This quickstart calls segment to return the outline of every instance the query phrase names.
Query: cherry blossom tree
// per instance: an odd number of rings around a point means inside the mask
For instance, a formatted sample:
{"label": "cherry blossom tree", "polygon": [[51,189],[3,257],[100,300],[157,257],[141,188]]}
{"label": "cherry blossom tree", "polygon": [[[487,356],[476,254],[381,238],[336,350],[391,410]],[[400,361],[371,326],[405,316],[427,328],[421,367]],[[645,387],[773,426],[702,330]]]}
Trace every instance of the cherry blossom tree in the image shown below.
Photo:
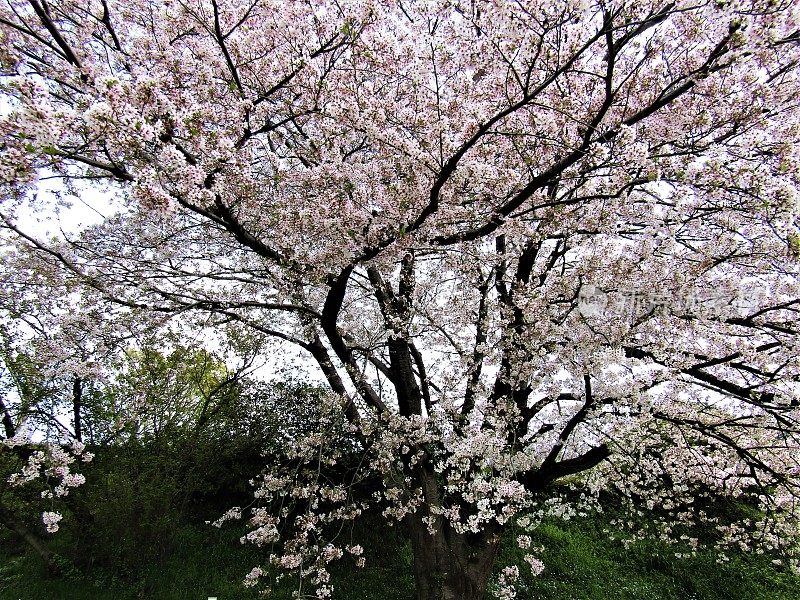
{"label": "cherry blossom tree", "polygon": [[[483,598],[502,530],[519,515],[529,525],[544,514],[573,515],[604,491],[615,490],[639,509],[666,515],[659,533],[674,538],[691,518],[711,518],[693,503],[704,494],[728,494],[758,503],[757,535],[720,523],[720,541],[788,550],[798,490],[798,214],[800,8],[789,0],[569,1],[565,2],[459,1],[125,0],[6,0],[0,9],[4,108],[0,167],[5,231],[112,303],[201,319],[206,327],[235,322],[313,360],[332,391],[323,409],[344,416],[363,453],[352,481],[370,472],[385,482],[377,500],[410,530],[418,598]],[[247,539],[269,548],[271,563],[301,575],[301,595],[330,596],[327,563],[346,554],[361,562],[361,549],[330,536],[332,523],[355,518],[370,501],[297,465],[337,460],[322,431],[297,440],[289,476],[273,469],[261,481]],[[19,214],[48,202],[37,186],[44,178],[60,181],[62,199],[101,193],[119,203],[102,224],[61,239],[41,239],[20,225]],[[271,513],[270,500],[296,502],[296,510]],[[511,594],[514,569],[502,572],[504,598]],[[254,586],[269,569],[256,567],[246,580]]]}
{"label": "cherry blossom tree", "polygon": [[[93,457],[86,444],[96,444],[95,428],[99,423],[105,431],[114,427],[103,404],[109,397],[102,388],[107,385],[114,355],[135,336],[136,328],[126,327],[133,320],[140,330],[152,323],[152,319],[134,318],[131,312],[116,305],[100,302],[90,288],[80,289],[69,272],[46,260],[29,248],[4,249],[0,263],[0,373],[0,408],[3,425],[0,447],[0,523],[13,531],[41,557],[53,572],[61,571],[59,562],[36,530],[57,533],[62,518],[63,502],[72,489],[86,483],[82,472]],[[37,513],[41,516],[38,528],[30,528],[30,517]]]}

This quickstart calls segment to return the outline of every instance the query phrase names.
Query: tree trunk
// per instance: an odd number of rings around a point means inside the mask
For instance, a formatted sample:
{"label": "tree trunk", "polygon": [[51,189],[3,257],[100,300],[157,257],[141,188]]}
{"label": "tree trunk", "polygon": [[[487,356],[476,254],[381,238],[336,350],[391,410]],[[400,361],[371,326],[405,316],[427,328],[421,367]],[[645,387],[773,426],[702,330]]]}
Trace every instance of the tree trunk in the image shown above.
{"label": "tree trunk", "polygon": [[73,379],[73,388],[72,392],[73,400],[73,414],[74,436],[78,442],[82,442],[82,424],[81,420],[82,400],[82,379],[76,375]]}
{"label": "tree trunk", "polygon": [[15,429],[14,424],[9,411],[7,407],[4,403],[2,397],[0,397],[0,412],[2,412],[2,421],[5,433],[6,438],[11,439],[15,434]]}
{"label": "tree trunk", "polygon": [[458,534],[445,524],[438,527],[436,533],[430,534],[426,524],[422,522],[420,516],[416,515],[408,519],[414,558],[414,575],[417,600],[484,600],[489,580],[499,545],[500,536],[498,531],[486,532],[479,534]]}
{"label": "tree trunk", "polygon": [[[486,526],[482,532],[477,534],[460,534],[453,530],[445,519],[429,513],[427,506],[422,506],[415,514],[407,517],[406,523],[409,531],[413,551],[416,600],[484,600],[493,566],[499,548],[501,528],[498,524]],[[422,489],[435,484],[431,478],[423,476],[427,480]],[[422,519],[428,518],[435,533],[430,534],[428,526]],[[430,499],[432,495],[426,494],[426,498]]]}

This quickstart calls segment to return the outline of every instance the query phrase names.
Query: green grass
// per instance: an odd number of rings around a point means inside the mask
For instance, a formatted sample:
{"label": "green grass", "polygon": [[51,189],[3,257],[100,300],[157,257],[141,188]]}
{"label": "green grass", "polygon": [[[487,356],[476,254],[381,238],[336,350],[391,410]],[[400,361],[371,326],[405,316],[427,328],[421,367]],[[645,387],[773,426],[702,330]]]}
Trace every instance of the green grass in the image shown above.
{"label": "green grass", "polygon": [[[145,598],[159,600],[206,600],[209,596],[224,600],[247,600],[259,598],[258,592],[242,587],[243,576],[254,566],[263,563],[265,555],[250,545],[244,546],[238,540],[242,532],[234,527],[218,529],[205,525],[180,527],[160,559],[144,560],[137,572],[115,573],[104,568],[84,567],[82,571],[67,566],[63,575],[55,577],[48,572],[39,558],[30,552],[7,532],[0,530],[0,600],[137,600]],[[366,520],[355,527],[353,540],[364,545],[368,568],[355,569],[350,561],[337,564],[333,574],[337,589],[335,595],[338,600],[362,600],[373,598],[384,600],[407,600],[413,596],[410,550],[402,539],[398,528],[378,527],[375,520]],[[293,582],[287,580],[274,588],[270,598],[276,600],[290,600],[294,589]],[[50,539],[53,550],[65,555],[69,552],[69,534],[65,530]]]}
{"label": "green grass", "polygon": [[[259,560],[252,548],[242,547],[231,531],[219,531],[210,527],[187,527],[177,531],[172,551],[160,560],[143,561],[143,567],[134,573],[114,573],[102,568],[66,569],[63,575],[55,577],[48,573],[39,559],[16,544],[9,545],[7,535],[0,539],[0,600],[136,600],[144,598],[162,600],[205,599],[210,596],[227,599],[246,600],[259,598],[254,591],[245,589],[241,584],[243,577]],[[54,550],[67,551],[54,542]],[[54,541],[62,542],[55,536]]]}
{"label": "green grass", "polygon": [[[532,578],[520,550],[509,536],[501,551],[498,567],[517,563],[523,576],[518,589],[520,599],[577,600],[800,600],[800,578],[774,568],[769,557],[743,554],[733,555],[730,564],[718,565],[711,554],[700,554],[691,560],[674,559],[674,549],[656,542],[638,542],[628,549],[602,532],[605,522],[599,519],[547,523],[532,534],[535,546],[543,546],[544,574]],[[265,558],[253,548],[240,545],[235,528],[219,530],[206,526],[186,526],[175,533],[174,542],[160,560],[142,561],[144,566],[135,573],[117,574],[89,566],[54,579],[47,573],[38,558],[25,551],[7,532],[0,532],[0,600],[137,600],[145,598],[160,600],[205,600],[211,595],[223,600],[248,600],[258,598],[257,594],[240,586],[244,574]],[[353,568],[351,563],[343,562],[333,571],[336,600],[412,600],[411,551],[397,528],[389,528],[377,518],[370,518],[355,528],[352,540],[364,545],[368,566],[362,570]],[[276,589],[270,598],[289,600],[291,585]],[[68,538],[52,537],[54,549],[66,554]]]}
{"label": "green grass", "polygon": [[371,516],[357,523],[353,532],[353,541],[363,546],[367,565],[362,569],[353,568],[351,563],[342,563],[332,572],[335,587],[334,598],[338,600],[364,600],[369,599],[392,600],[409,600],[414,597],[412,566],[412,556],[410,545],[405,541],[401,530],[397,525],[390,527],[378,517]]}
{"label": "green grass", "polygon": [[507,540],[501,551],[499,565],[517,564],[524,577],[518,589],[522,598],[549,600],[800,600],[800,578],[789,573],[779,571],[770,563],[770,557],[735,553],[728,564],[718,564],[713,553],[700,553],[692,559],[679,559],[674,556],[675,548],[653,541],[637,542],[626,549],[621,542],[610,540],[602,530],[605,524],[601,519],[567,522],[552,522],[544,524],[532,534],[534,545],[545,548],[540,556],[546,566],[543,574],[534,578],[523,558],[525,552],[516,547],[512,539]]}

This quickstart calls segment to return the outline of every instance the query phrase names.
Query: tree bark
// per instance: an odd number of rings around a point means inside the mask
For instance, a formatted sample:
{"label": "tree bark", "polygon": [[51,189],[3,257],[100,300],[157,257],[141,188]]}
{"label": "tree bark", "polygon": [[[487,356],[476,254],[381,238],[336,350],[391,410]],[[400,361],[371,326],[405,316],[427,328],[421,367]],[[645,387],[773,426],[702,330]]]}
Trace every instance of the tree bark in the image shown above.
{"label": "tree bark", "polygon": [[82,442],[82,423],[81,419],[82,401],[82,379],[76,375],[73,379],[73,388],[72,392],[73,406],[73,416],[74,436],[77,441]]}
{"label": "tree bark", "polygon": [[6,438],[11,439],[15,434],[15,427],[10,413],[7,407],[3,401],[3,397],[0,397],[0,412],[2,412],[2,421],[5,433]]}
{"label": "tree bark", "polygon": [[[500,542],[501,527],[497,524],[485,526],[479,534],[463,534],[455,532],[447,521],[439,516],[430,514],[428,507],[424,505],[414,514],[407,517],[406,522],[410,535],[414,558],[413,567],[415,580],[416,600],[484,600]],[[423,520],[427,516],[434,533],[430,533],[428,525]]]}

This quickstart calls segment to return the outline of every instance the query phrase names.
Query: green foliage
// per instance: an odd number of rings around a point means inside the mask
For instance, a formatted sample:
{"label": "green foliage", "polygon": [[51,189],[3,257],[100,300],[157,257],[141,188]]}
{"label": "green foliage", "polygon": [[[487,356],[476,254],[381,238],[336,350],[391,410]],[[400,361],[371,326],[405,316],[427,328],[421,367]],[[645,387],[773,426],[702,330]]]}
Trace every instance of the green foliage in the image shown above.
{"label": "green foliage", "polygon": [[205,520],[215,519],[230,506],[246,502],[251,497],[247,481],[259,472],[261,463],[260,448],[245,438],[205,437],[176,433],[145,442],[133,440],[123,445],[98,450],[95,466],[86,470],[87,484],[72,492],[69,504],[72,512],[70,521],[83,525],[74,533],[75,559],[81,566],[103,568],[123,578],[134,577],[144,569],[168,560],[184,543],[180,538],[182,528],[190,523],[204,524]]}
{"label": "green foliage", "polygon": [[[160,560],[144,557],[142,564],[133,576],[129,573],[118,573],[95,566],[80,573],[53,578],[34,556],[23,552],[20,546],[0,531],[0,600],[40,600],[44,598],[63,600],[137,600],[141,598],[156,598],[160,600],[191,600],[216,596],[222,599],[249,600],[258,598],[258,594],[240,585],[248,565],[255,564],[259,559],[252,550],[241,546],[232,531],[222,531],[203,525],[182,525],[171,532],[175,542],[173,550]],[[54,540],[54,546],[64,553],[70,552],[70,539],[65,535],[59,540]],[[113,551],[116,540],[107,540],[104,545]]]}
{"label": "green foliage", "polygon": [[[205,350],[178,345],[167,353],[152,347],[126,351],[123,363],[118,366],[115,381],[106,391],[108,407],[118,407],[118,418],[124,418],[128,437],[147,439],[201,430],[221,421],[238,399],[237,381],[239,373],[230,370],[220,358]],[[104,418],[110,421],[108,413]]]}
{"label": "green foliage", "polygon": [[[33,448],[22,449],[18,448],[12,449],[0,444],[0,510],[4,510],[15,516],[16,519],[32,529],[35,533],[40,534],[44,532],[39,505],[41,493],[48,488],[40,478],[31,483],[18,487],[12,486],[6,483],[12,473],[19,473],[26,461]],[[4,526],[0,524],[0,530]]]}
{"label": "green foliage", "polygon": [[237,416],[231,425],[236,426],[239,434],[251,438],[258,437],[268,453],[275,456],[281,455],[292,441],[300,437],[326,431],[328,450],[336,449],[344,453],[356,450],[352,436],[346,432],[346,418],[340,410],[333,415],[323,410],[323,398],[328,392],[321,388],[302,381],[286,381],[276,383],[246,380],[241,382]]}
{"label": "green foliage", "polygon": [[[531,600],[792,600],[800,597],[800,579],[775,568],[765,556],[734,554],[729,564],[716,564],[713,554],[700,554],[692,559],[674,559],[674,548],[655,542],[639,542],[626,549],[620,542],[611,541],[603,531],[609,523],[601,516],[572,522],[548,522],[534,533],[534,545],[544,546],[545,573],[533,578],[511,534],[504,541],[497,567],[517,564],[524,584],[518,587],[520,599]],[[193,600],[215,595],[222,600],[246,600],[258,598],[256,593],[241,586],[241,580],[251,566],[264,563],[264,554],[251,547],[237,543],[241,530],[233,525],[220,530],[200,523],[172,524],[170,551],[159,558],[145,555],[136,573],[123,574],[96,567],[83,570],[83,575],[52,578],[34,556],[23,553],[5,532],[0,532],[0,600],[39,600],[44,597],[65,600],[135,600],[142,597],[163,600]],[[353,541],[364,546],[368,565],[360,570],[345,560],[333,571],[336,600],[410,600],[413,596],[410,549],[400,529],[387,527],[379,514],[370,514],[352,531]],[[291,599],[292,582],[286,581],[269,596],[275,600]],[[53,540],[61,553],[67,553],[73,540],[60,534]],[[103,548],[111,552],[120,541],[110,537],[104,541]]]}
{"label": "green foliage", "polygon": [[20,416],[26,414],[46,399],[57,395],[58,389],[54,382],[43,377],[40,371],[40,367],[32,355],[15,349],[10,336],[4,324],[0,324],[0,389],[6,408],[11,409],[11,398],[16,398],[16,405],[11,413],[14,415],[13,421],[15,426],[19,424]]}
{"label": "green foliage", "polygon": [[[178,347],[167,354],[147,350],[129,354],[123,374],[103,392],[107,413],[95,412],[93,424],[110,423],[116,409],[137,393],[143,400],[134,421],[125,424],[101,446],[92,448],[96,460],[80,469],[87,477],[86,485],[73,490],[59,505],[65,516],[58,534],[48,539],[49,547],[61,557],[62,573],[58,578],[48,573],[42,561],[8,531],[0,529],[0,600],[54,598],[61,600],[133,600],[141,598],[185,600],[215,596],[221,599],[256,599],[257,593],[242,586],[243,577],[254,565],[266,566],[266,551],[238,543],[245,529],[237,522],[218,529],[205,524],[232,506],[245,506],[252,497],[247,482],[259,472],[265,460],[278,460],[289,439],[318,431],[326,417],[321,409],[324,391],[302,382],[266,383],[241,379],[210,353]],[[800,579],[775,568],[770,557],[733,554],[730,562],[719,566],[710,552],[687,561],[674,558],[675,548],[656,542],[638,542],[627,547],[608,538],[610,513],[572,522],[548,521],[531,534],[546,568],[542,575],[534,578],[513,538],[520,532],[508,531],[496,568],[516,564],[523,576],[517,587],[520,599],[579,600],[701,600],[744,599],[787,600],[800,597]],[[334,597],[340,600],[408,600],[413,597],[411,548],[399,527],[389,528],[377,511],[356,522],[351,530],[338,533],[364,548],[367,566],[359,570],[348,557],[333,567]],[[31,527],[41,529],[35,489],[9,491],[0,487],[0,499]],[[0,452],[0,477],[20,468],[20,458],[11,451]],[[290,600],[295,583],[288,577],[277,584],[270,598]],[[749,507],[720,505],[718,509],[744,514]],[[353,443],[344,436],[338,442],[346,453]]]}
{"label": "green foliage", "polygon": [[332,575],[335,587],[334,596],[337,600],[363,600],[367,599],[394,600],[408,600],[414,597],[414,587],[412,565],[413,558],[410,545],[405,538],[403,530],[399,526],[390,527],[380,514],[374,513],[356,521],[352,534],[352,544],[359,544],[363,547],[367,565],[361,569],[353,567],[353,561],[346,559],[335,565]]}
{"label": "green foliage", "polygon": [[793,233],[789,233],[788,238],[789,251],[792,256],[796,257],[800,257],[800,235]]}
{"label": "green foliage", "polygon": [[504,541],[496,568],[498,572],[503,566],[515,564],[519,567],[522,582],[517,586],[521,598],[549,600],[744,600],[755,598],[761,600],[792,600],[800,597],[800,578],[776,569],[769,557],[734,553],[728,563],[718,564],[714,552],[704,552],[691,559],[679,559],[675,557],[676,548],[657,541],[641,541],[626,547],[619,541],[610,540],[608,532],[608,517],[597,515],[592,518],[581,519],[569,522],[553,521],[545,523],[532,533],[533,545],[544,548],[541,553],[536,553],[545,565],[545,572],[534,578],[523,558],[527,552],[517,547],[513,535],[508,535]]}

